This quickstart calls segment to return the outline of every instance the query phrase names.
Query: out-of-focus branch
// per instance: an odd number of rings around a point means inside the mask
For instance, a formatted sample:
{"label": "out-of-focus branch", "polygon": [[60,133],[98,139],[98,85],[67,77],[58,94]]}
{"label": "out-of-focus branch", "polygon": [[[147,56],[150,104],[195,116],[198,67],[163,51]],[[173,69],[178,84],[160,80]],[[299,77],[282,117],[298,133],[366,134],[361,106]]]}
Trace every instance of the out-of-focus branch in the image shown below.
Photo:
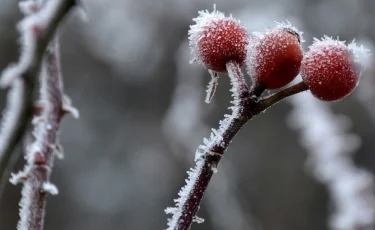
{"label": "out-of-focus branch", "polygon": [[294,108],[293,112],[289,119],[291,127],[300,130],[301,134],[302,145],[309,153],[308,168],[310,173],[319,181],[326,185],[333,201],[334,209],[330,224],[331,229],[340,230],[352,230],[373,229],[375,221],[375,200],[373,182],[373,175],[364,169],[357,168],[351,159],[351,153],[355,151],[359,145],[359,140],[357,136],[345,132],[348,127],[348,121],[332,114],[327,104],[326,105],[307,94],[296,96],[290,100]]}
{"label": "out-of-focus branch", "polygon": [[22,198],[20,202],[20,220],[18,225],[18,229],[37,230],[43,229],[45,212],[46,194],[49,193],[54,195],[58,192],[56,187],[52,184],[49,181],[52,170],[55,154],[61,155],[61,148],[58,142],[58,135],[61,118],[67,112],[64,108],[69,107],[64,100],[62,77],[59,58],[59,50],[57,38],[55,39],[46,51],[45,57],[42,65],[40,89],[40,101],[43,108],[40,117],[35,117],[33,122],[35,125],[34,135],[36,140],[28,147],[26,156],[27,164],[23,171],[14,175],[11,181],[14,183],[23,182],[24,186],[22,192]]}
{"label": "out-of-focus branch", "polygon": [[18,28],[21,34],[21,39],[22,51],[18,63],[10,66],[4,70],[0,82],[1,87],[11,86],[13,90],[9,97],[7,108],[6,117],[2,117],[5,122],[11,119],[12,122],[8,122],[4,124],[0,132],[0,181],[4,181],[7,176],[11,155],[23,137],[32,118],[33,102],[33,97],[36,83],[40,70],[41,62],[47,46],[52,38],[59,24],[75,4],[76,0],[50,0],[39,10],[41,1],[26,1],[20,4],[22,10],[28,15],[18,24]]}

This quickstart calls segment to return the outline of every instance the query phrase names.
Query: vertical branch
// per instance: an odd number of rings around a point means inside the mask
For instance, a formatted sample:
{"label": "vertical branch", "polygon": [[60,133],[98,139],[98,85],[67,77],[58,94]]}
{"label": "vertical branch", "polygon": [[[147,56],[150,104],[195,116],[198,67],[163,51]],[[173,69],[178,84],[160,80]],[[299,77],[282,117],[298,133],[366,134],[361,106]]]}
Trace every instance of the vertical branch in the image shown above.
{"label": "vertical branch", "polygon": [[42,66],[40,82],[40,100],[43,107],[42,114],[34,119],[35,128],[34,130],[35,140],[28,148],[26,157],[27,161],[27,165],[23,171],[13,176],[12,183],[23,182],[24,186],[22,192],[22,198],[20,202],[20,219],[18,226],[18,230],[42,230],[44,225],[46,197],[47,193],[55,195],[58,192],[56,187],[49,182],[52,170],[55,154],[59,153],[58,135],[61,118],[64,114],[63,86],[59,58],[59,50],[57,38],[52,42],[46,51]]}
{"label": "vertical branch", "polygon": [[[199,136],[205,134],[209,128],[204,121],[204,117],[207,112],[203,109],[204,105],[202,102],[203,93],[201,90],[202,80],[199,76],[201,71],[198,67],[186,68],[186,64],[190,58],[190,54],[186,44],[182,43],[179,50],[177,60],[177,85],[172,96],[172,100],[163,122],[163,132],[165,136],[166,142],[177,159],[184,165],[189,161],[190,155],[188,153],[195,149]],[[235,172],[229,162],[225,161],[220,163],[223,173],[215,180],[210,183],[214,191],[206,196],[207,200],[208,211],[215,229],[230,229],[230,225],[234,229],[252,229],[251,224],[252,219],[241,207],[235,188],[236,177]],[[211,78],[219,76],[215,73],[211,73]],[[213,95],[212,89],[207,95]],[[195,222],[201,220],[196,217]]]}
{"label": "vertical branch", "polygon": [[235,105],[231,107],[232,113],[233,114],[225,116],[226,118],[220,122],[220,126],[218,130],[213,130],[209,139],[203,139],[204,145],[201,145],[196,152],[196,156],[195,159],[196,163],[195,167],[188,172],[189,178],[186,185],[181,190],[179,193],[179,198],[175,200],[176,204],[176,207],[166,209],[166,213],[173,214],[172,218],[168,221],[169,230],[185,230],[189,229],[194,218],[196,218],[196,214],[199,208],[203,195],[214,172],[216,172],[216,167],[229,144],[240,129],[252,116],[246,108],[249,102],[249,89],[244,79],[238,64],[231,62],[227,64],[228,74],[230,78],[232,86],[231,90],[234,100],[231,102]]}
{"label": "vertical branch", "polygon": [[[76,0],[49,0],[40,11],[40,1],[26,1],[19,5],[21,9],[27,16],[17,25],[21,35],[21,45],[22,51],[19,60],[16,64],[11,65],[3,71],[0,81],[0,87],[10,87],[18,89],[8,96],[8,107],[2,121],[13,121],[3,125],[0,131],[0,182],[4,180],[7,176],[6,172],[9,168],[11,156],[15,149],[25,134],[26,129],[32,118],[33,98],[36,83],[39,72],[42,59],[47,46],[59,24],[75,4]],[[4,183],[0,183],[0,193],[2,189]]]}

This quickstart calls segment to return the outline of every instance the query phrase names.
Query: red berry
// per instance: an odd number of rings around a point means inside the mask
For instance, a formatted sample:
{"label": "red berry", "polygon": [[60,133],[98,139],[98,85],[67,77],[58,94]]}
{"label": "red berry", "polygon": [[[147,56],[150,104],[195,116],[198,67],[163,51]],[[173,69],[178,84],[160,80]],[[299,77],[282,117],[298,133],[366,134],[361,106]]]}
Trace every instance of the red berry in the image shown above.
{"label": "red berry", "polygon": [[360,72],[356,64],[352,51],[343,42],[326,37],[322,40],[315,40],[313,44],[311,45],[302,62],[302,76],[303,80],[310,90],[313,95],[319,99],[326,101],[333,101],[341,99],[351,93],[358,84],[360,76]]}
{"label": "red berry", "polygon": [[248,72],[254,83],[260,84],[267,89],[276,89],[284,86],[292,81],[298,74],[300,69],[303,53],[300,43],[301,38],[298,32],[291,28],[290,24],[285,27],[279,26],[264,33],[255,33],[255,38],[250,44],[248,50],[248,58],[247,62],[248,66]]}
{"label": "red berry", "polygon": [[226,63],[233,61],[237,62],[240,66],[244,64],[246,57],[246,48],[248,44],[248,34],[246,30],[238,21],[231,17],[225,17],[224,14],[215,10],[211,13],[204,11],[200,11],[198,17],[192,20],[197,22],[196,24],[191,26],[189,32],[190,45],[193,53],[195,54],[197,60],[211,70],[218,72],[227,72],[226,67]]}

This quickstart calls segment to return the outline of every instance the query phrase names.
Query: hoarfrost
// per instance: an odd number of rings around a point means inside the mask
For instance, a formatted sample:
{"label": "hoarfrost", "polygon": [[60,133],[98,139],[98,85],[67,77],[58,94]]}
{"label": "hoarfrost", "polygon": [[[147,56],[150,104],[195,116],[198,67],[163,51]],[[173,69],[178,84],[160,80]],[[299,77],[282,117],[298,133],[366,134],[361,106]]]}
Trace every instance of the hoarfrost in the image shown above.
{"label": "hoarfrost", "polygon": [[169,207],[164,211],[168,214],[174,215],[168,219],[168,230],[173,230],[178,224],[179,219],[184,211],[184,205],[189,197],[194,191],[194,186],[198,178],[201,174],[205,163],[205,158],[206,154],[217,154],[209,150],[214,146],[224,146],[223,135],[226,130],[227,130],[234,119],[238,118],[239,112],[241,108],[239,104],[240,100],[240,95],[245,89],[241,88],[240,83],[240,79],[244,79],[240,70],[237,74],[235,71],[239,69],[238,65],[230,62],[231,63],[227,63],[228,74],[231,80],[231,91],[234,99],[232,103],[235,105],[229,108],[233,111],[231,115],[226,115],[224,120],[220,121],[220,125],[218,130],[213,129],[209,139],[205,138],[203,139],[204,144],[199,146],[195,154],[195,160],[196,164],[194,168],[190,169],[187,173],[188,173],[188,178],[186,181],[186,185],[182,188],[178,194],[180,198],[174,199],[176,207]]}
{"label": "hoarfrost", "polygon": [[216,91],[216,89],[218,85],[219,76],[218,73],[211,70],[209,70],[209,71],[211,78],[210,82],[208,84],[206,92],[206,94],[207,92],[205,101],[208,105],[210,103]]}
{"label": "hoarfrost", "polygon": [[56,186],[53,184],[49,182],[44,182],[42,186],[42,189],[43,191],[48,193],[52,195],[56,195],[58,194],[58,190]]}
{"label": "hoarfrost", "polygon": [[204,219],[197,216],[194,216],[193,218],[193,222],[195,222],[199,224],[204,223],[205,220]]}

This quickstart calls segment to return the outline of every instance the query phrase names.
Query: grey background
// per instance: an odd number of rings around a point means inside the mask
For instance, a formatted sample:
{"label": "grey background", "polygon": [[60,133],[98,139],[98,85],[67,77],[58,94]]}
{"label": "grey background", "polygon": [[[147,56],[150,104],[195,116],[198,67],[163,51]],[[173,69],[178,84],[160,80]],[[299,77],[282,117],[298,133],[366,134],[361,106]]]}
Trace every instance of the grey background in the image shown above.
{"label": "grey background", "polygon": [[[55,163],[52,180],[58,187],[60,192],[58,196],[48,198],[46,222],[46,229],[61,230],[88,229],[92,230],[113,229],[141,230],[166,228],[166,216],[162,210],[171,205],[186,176],[186,171],[192,166],[195,149],[209,133],[209,127],[217,127],[218,122],[227,111],[230,99],[228,78],[222,76],[212,105],[205,105],[204,100],[206,83],[209,79],[207,71],[200,65],[189,65],[190,56],[187,41],[187,31],[198,10],[212,9],[212,3],[217,3],[219,9],[241,20],[250,32],[272,25],[273,21],[288,19],[305,32],[305,51],[314,38],[326,34],[349,41],[355,38],[371,48],[375,35],[373,24],[375,5],[374,0],[306,0],[252,1],[144,0],[85,0],[85,4],[90,18],[88,23],[83,22],[77,13],[73,13],[61,28],[62,61],[66,92],[82,115],[78,121],[65,116],[61,131],[61,140],[65,150],[65,159]],[[210,185],[204,199],[199,215],[207,220],[203,225],[194,224],[193,229],[219,229],[307,230],[326,229],[330,204],[326,188],[314,180],[305,170],[306,151],[299,145],[297,133],[290,129],[285,122],[292,107],[288,102],[282,102],[254,119],[242,130],[232,143]],[[355,92],[346,99],[331,105],[335,112],[349,116],[353,123],[351,131],[359,135],[362,141],[361,148],[354,154],[355,163],[374,172],[375,166],[374,121],[371,109],[374,105],[371,97],[366,104],[361,102],[359,93]],[[0,0],[0,69],[17,60],[18,54],[16,23],[21,17],[15,0]],[[8,185],[0,204],[0,230],[15,229],[18,218],[18,204],[21,186]],[[374,79],[374,71],[370,68],[362,78]],[[14,172],[24,164],[21,160]],[[372,90],[373,85],[367,84],[367,90]],[[6,96],[2,91],[1,100]]]}

